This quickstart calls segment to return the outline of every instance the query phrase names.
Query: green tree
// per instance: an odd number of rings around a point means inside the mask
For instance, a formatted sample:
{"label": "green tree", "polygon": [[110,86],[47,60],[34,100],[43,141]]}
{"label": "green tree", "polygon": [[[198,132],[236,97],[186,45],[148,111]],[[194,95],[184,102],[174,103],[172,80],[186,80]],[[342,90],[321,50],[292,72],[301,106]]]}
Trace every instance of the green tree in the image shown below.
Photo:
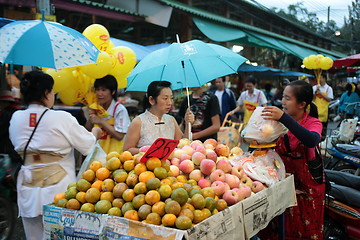
{"label": "green tree", "polygon": [[353,0],[352,5],[348,6],[349,14],[349,18],[344,20],[344,26],[340,30],[341,34],[339,37],[339,42],[343,43],[343,45],[344,49],[350,54],[360,53],[360,0]]}

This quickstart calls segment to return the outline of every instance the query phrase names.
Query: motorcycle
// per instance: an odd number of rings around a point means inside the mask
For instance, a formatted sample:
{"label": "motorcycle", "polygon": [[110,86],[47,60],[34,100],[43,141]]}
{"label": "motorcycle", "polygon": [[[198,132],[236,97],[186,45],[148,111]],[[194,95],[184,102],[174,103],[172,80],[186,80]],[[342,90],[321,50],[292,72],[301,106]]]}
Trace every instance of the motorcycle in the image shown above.
{"label": "motorcycle", "polygon": [[10,171],[12,171],[11,166],[11,162],[10,157],[6,154],[0,154],[0,212],[0,240],[6,240],[11,239],[16,221],[15,207],[14,202],[14,198],[15,186],[9,186],[10,181],[8,181]]}
{"label": "motorcycle", "polygon": [[331,189],[326,196],[325,207],[324,239],[338,239],[340,240],[351,239],[360,240],[360,231],[359,227],[360,221],[360,177],[348,173],[329,170],[325,170],[328,178],[331,183]]}

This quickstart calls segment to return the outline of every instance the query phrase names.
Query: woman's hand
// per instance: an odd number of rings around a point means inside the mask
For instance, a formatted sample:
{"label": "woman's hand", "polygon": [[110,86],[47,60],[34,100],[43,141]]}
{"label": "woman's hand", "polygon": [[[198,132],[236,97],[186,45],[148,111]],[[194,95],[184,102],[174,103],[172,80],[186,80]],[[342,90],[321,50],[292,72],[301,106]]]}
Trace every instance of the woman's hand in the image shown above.
{"label": "woman's hand", "polygon": [[91,131],[96,138],[97,139],[98,139],[102,136],[103,132],[101,129],[102,128],[97,127],[93,127]]}
{"label": "woman's hand", "polygon": [[190,123],[193,124],[195,120],[194,114],[193,114],[189,108],[188,108],[185,115],[185,121],[186,123]]}
{"label": "woman's hand", "polygon": [[277,107],[273,106],[266,106],[262,112],[261,116],[264,117],[265,120],[279,120],[282,116],[285,113],[282,110]]}
{"label": "woman's hand", "polygon": [[89,115],[89,120],[90,120],[92,124],[101,124],[103,120],[98,116],[95,114],[93,113]]}

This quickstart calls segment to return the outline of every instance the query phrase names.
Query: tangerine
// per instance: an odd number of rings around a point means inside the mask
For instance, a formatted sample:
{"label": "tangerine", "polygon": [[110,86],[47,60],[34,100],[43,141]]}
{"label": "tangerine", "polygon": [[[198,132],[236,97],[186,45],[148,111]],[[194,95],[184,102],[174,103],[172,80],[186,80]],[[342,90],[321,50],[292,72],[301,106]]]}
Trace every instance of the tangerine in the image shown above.
{"label": "tangerine", "polygon": [[148,170],[152,171],[157,167],[161,167],[161,160],[157,158],[151,158],[146,161],[146,166]]}
{"label": "tangerine", "polygon": [[122,197],[126,202],[130,202],[134,199],[135,195],[135,193],[133,189],[127,189],[123,192]]}
{"label": "tangerine", "polygon": [[56,204],[57,207],[60,207],[65,208],[68,201],[66,198],[64,199],[59,199]]}
{"label": "tangerine", "polygon": [[121,217],[121,211],[119,207],[113,207],[109,209],[107,213],[110,215],[115,216]]}
{"label": "tangerine", "polygon": [[96,188],[91,188],[86,191],[86,193],[85,198],[87,202],[92,203],[96,203],[100,198],[100,191]]}
{"label": "tangerine", "polygon": [[90,169],[94,171],[95,172],[100,168],[102,167],[102,163],[98,161],[94,161],[90,164],[89,169]]}
{"label": "tangerine", "polygon": [[106,214],[112,206],[110,201],[106,200],[102,200],[98,201],[95,205],[95,212],[98,213]]}
{"label": "tangerine", "polygon": [[160,215],[154,212],[153,212],[149,214],[148,214],[146,218],[146,223],[150,224],[159,225],[161,224],[161,219]]}
{"label": "tangerine", "polygon": [[120,159],[122,163],[123,163],[128,160],[132,160],[133,158],[132,154],[128,151],[125,151],[121,153],[121,155]]}
{"label": "tangerine", "polygon": [[175,226],[175,224],[177,217],[173,214],[165,214],[162,218],[162,220],[161,221],[163,226],[167,227],[171,227]]}
{"label": "tangerine", "polygon": [[95,188],[99,190],[100,192],[102,189],[102,185],[103,181],[101,180],[96,180],[91,186],[91,188]]}
{"label": "tangerine", "polygon": [[79,210],[80,208],[80,202],[77,200],[73,198],[73,199],[68,200],[68,202],[66,204],[66,208],[75,210]]}
{"label": "tangerine", "polygon": [[149,216],[150,212],[151,214],[152,208],[150,205],[146,204],[142,205],[138,210],[138,213],[139,217],[143,220],[145,220],[148,214]]}
{"label": "tangerine", "polygon": [[154,173],[149,171],[146,171],[142,173],[139,176],[139,181],[142,182],[147,183],[148,180],[152,178],[155,178],[155,174]]}
{"label": "tangerine", "polygon": [[175,222],[176,228],[183,230],[190,229],[192,226],[192,222],[190,218],[186,216],[179,216],[176,220]]}
{"label": "tangerine", "polygon": [[194,218],[194,214],[192,210],[188,209],[182,209],[179,214],[179,216],[186,216],[190,218],[191,220],[191,222]]}
{"label": "tangerine", "polygon": [[86,193],[84,192],[79,192],[76,194],[76,198],[80,203],[84,204],[86,201],[85,197]]}
{"label": "tangerine", "polygon": [[80,179],[77,181],[76,188],[79,192],[80,191],[86,192],[91,186],[91,183],[88,181],[84,179]]}
{"label": "tangerine", "polygon": [[107,168],[112,171],[113,171],[120,168],[121,167],[121,163],[120,159],[116,157],[114,157],[110,158],[110,159],[106,161],[106,168]]}
{"label": "tangerine", "polygon": [[119,169],[117,170],[116,170],[112,173],[113,177],[113,178],[117,183],[124,182],[125,182],[128,175],[126,171],[123,169]]}
{"label": "tangerine", "polygon": [[171,213],[175,215],[176,216],[178,216],[181,210],[181,206],[180,205],[177,201],[171,200],[167,202],[165,206],[165,212],[167,213]]}
{"label": "tangerine", "polygon": [[103,167],[99,168],[96,172],[96,177],[100,180],[104,180],[110,176],[110,171],[106,168]]}
{"label": "tangerine", "polygon": [[95,178],[95,172],[93,170],[89,169],[87,170],[86,171],[82,173],[82,178],[90,182],[92,182]]}
{"label": "tangerine", "polygon": [[111,192],[102,192],[100,196],[100,200],[107,200],[111,202],[113,202],[114,198],[113,193]]}
{"label": "tangerine", "polygon": [[123,169],[124,169],[128,172],[132,171],[133,169],[134,171],[135,165],[135,161],[133,160],[126,160],[123,164]]}
{"label": "tangerine", "polygon": [[54,200],[55,206],[57,204],[58,200],[63,199],[67,198],[66,197],[66,196],[65,192],[59,192],[61,193],[57,193],[54,198]]}
{"label": "tangerine", "polygon": [[165,213],[165,205],[167,205],[163,202],[162,201],[155,203],[152,207],[152,212],[154,212],[160,215],[161,216],[163,216]]}
{"label": "tangerine", "polygon": [[80,210],[82,211],[89,212],[94,212],[95,210],[95,206],[91,203],[85,203],[81,206]]}
{"label": "tangerine", "polygon": [[111,152],[107,154],[106,159],[107,160],[108,160],[114,157],[120,159],[121,158],[121,154],[118,154],[120,153],[113,151],[115,152]]}
{"label": "tangerine", "polygon": [[146,165],[143,163],[140,163],[136,164],[136,165],[134,169],[135,174],[139,176],[141,173],[147,171]]}
{"label": "tangerine", "polygon": [[133,207],[136,209],[138,209],[143,205],[145,204],[145,195],[143,194],[138,194],[140,195],[136,195],[132,200]]}
{"label": "tangerine", "polygon": [[114,190],[113,189],[115,185],[114,181],[111,179],[105,179],[102,184],[102,191],[106,192],[110,192]]}
{"label": "tangerine", "polygon": [[117,207],[122,208],[123,204],[124,206],[125,201],[121,198],[115,198],[112,202],[113,207]]}
{"label": "tangerine", "polygon": [[124,216],[125,218],[137,221],[139,220],[138,212],[135,210],[129,210],[125,212]]}
{"label": "tangerine", "polygon": [[147,204],[151,205],[151,206],[155,204],[155,203],[160,201],[160,194],[155,190],[150,190],[145,196],[145,200]]}

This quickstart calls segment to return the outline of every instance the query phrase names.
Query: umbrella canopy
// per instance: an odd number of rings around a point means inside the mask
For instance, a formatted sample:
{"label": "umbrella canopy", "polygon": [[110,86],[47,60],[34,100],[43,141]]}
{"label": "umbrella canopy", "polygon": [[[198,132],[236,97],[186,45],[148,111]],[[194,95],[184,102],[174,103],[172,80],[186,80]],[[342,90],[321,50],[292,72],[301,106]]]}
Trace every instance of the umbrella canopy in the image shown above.
{"label": "umbrella canopy", "polygon": [[134,51],[136,55],[137,60],[139,61],[141,60],[152,51],[150,50],[144,46],[134,43],[118,39],[114,38],[111,37],[110,39],[113,43],[115,47],[122,46],[128,47]]}
{"label": "umbrella canopy", "polygon": [[297,76],[302,77],[300,76],[314,77],[313,75],[300,72],[292,71],[283,71],[285,72],[274,73],[274,75],[281,76],[292,76],[296,77]]}
{"label": "umbrella canopy", "polygon": [[54,68],[57,69],[83,65],[92,64],[96,62],[99,51],[84,35],[75,30],[57,23],[38,20],[33,20],[29,21],[16,21],[9,23],[0,29],[0,62],[4,63]]}
{"label": "umbrella canopy", "polygon": [[128,79],[127,91],[146,91],[149,84],[153,81],[168,81],[172,83],[172,89],[178,89],[188,87],[199,87],[208,82],[219,77],[237,72],[238,67],[248,59],[237,54],[226,48],[219,45],[207,43],[197,40],[193,40],[183,43],[174,43],[167,47],[153,52],[148,55],[136,66],[127,79]]}
{"label": "umbrella canopy", "polygon": [[346,57],[336,60],[334,60],[333,65],[333,67],[339,68],[352,66],[356,66],[360,65],[360,53],[350,56]]}
{"label": "umbrella canopy", "polygon": [[238,68],[238,72],[282,72],[282,70],[268,67],[262,66],[255,66],[250,64],[246,64],[244,63]]}

